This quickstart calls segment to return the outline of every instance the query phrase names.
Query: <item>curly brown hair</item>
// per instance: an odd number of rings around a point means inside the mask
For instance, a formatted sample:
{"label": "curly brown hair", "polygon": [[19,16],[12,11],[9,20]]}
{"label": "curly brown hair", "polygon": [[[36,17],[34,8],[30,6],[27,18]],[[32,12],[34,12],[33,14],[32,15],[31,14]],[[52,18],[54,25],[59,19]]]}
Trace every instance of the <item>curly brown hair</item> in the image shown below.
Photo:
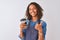
{"label": "curly brown hair", "polygon": [[28,6],[26,11],[26,15],[27,19],[31,20],[32,18],[32,17],[29,12],[29,6],[33,4],[33,6],[34,4],[37,9],[37,13],[38,19],[41,19],[43,15],[43,11],[42,13],[43,10],[40,5],[35,2],[31,2]]}

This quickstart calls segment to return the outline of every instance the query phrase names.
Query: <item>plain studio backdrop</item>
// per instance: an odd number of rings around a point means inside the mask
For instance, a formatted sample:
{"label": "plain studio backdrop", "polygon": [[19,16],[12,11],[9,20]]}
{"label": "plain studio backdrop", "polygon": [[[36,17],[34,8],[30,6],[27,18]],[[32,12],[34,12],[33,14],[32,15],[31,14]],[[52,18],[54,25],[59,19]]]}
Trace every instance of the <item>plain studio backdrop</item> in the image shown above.
{"label": "plain studio backdrop", "polygon": [[60,40],[60,30],[59,32],[60,28],[60,24],[59,26],[60,18],[59,19],[60,15],[60,0],[0,0],[0,40],[20,40],[18,36],[19,34],[19,29],[20,19],[24,17],[27,6],[30,2],[36,2],[41,5],[41,6],[44,10],[43,14],[44,13],[43,19],[42,17],[42,20],[46,21],[47,25],[47,31],[46,36],[46,40]]}

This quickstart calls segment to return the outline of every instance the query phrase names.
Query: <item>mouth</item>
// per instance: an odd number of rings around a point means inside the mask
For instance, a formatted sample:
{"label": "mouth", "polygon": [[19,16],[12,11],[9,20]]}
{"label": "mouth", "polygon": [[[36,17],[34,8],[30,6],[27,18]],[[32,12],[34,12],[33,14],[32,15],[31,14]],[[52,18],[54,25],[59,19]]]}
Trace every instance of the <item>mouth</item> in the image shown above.
{"label": "mouth", "polygon": [[31,12],[31,14],[35,14],[35,12]]}
{"label": "mouth", "polygon": [[36,16],[36,12],[31,12],[32,17],[33,16]]}

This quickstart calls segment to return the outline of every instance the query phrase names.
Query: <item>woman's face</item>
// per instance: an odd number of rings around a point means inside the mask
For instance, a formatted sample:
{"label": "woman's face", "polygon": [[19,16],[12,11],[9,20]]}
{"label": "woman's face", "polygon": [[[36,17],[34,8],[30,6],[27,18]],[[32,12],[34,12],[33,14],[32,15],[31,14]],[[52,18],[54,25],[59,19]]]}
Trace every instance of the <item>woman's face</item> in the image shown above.
{"label": "woman's face", "polygon": [[36,9],[35,5],[31,4],[29,7],[29,12],[32,17],[38,16],[37,15],[37,7]]}

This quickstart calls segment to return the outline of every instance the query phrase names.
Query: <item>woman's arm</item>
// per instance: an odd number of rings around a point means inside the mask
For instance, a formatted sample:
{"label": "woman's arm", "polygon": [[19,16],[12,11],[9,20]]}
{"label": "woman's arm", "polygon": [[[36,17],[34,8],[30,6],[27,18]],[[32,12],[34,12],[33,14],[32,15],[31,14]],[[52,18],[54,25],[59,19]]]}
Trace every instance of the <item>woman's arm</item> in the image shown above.
{"label": "woman's arm", "polygon": [[24,32],[23,31],[26,26],[26,24],[25,23],[21,23],[20,26],[20,38],[23,38],[24,36]]}
{"label": "woman's arm", "polygon": [[24,34],[21,28],[20,29],[20,38],[23,38],[24,36]]}
{"label": "woman's arm", "polygon": [[40,30],[38,32],[38,40],[44,40],[44,37],[43,32],[41,27]]}
{"label": "woman's arm", "polygon": [[41,24],[36,24],[35,29],[38,30],[38,40],[44,40],[44,37],[42,28],[42,24],[40,23]]}

